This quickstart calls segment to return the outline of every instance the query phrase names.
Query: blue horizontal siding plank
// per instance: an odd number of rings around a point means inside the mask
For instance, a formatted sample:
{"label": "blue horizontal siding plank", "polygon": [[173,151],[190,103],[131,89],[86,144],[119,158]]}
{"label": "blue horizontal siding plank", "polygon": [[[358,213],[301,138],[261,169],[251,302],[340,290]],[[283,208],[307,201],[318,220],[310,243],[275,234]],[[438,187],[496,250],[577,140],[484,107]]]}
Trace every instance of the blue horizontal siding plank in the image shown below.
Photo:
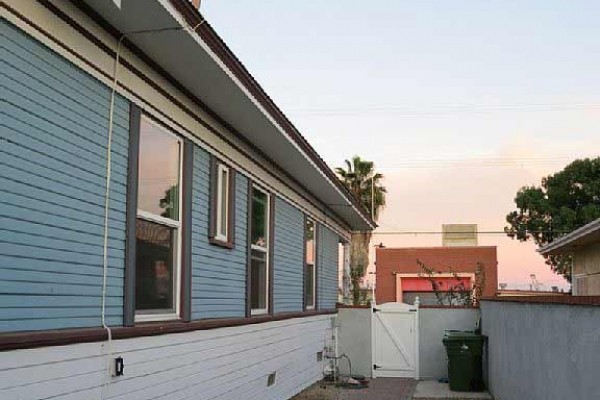
{"label": "blue horizontal siding plank", "polygon": [[[101,154],[105,148],[102,144],[102,139],[107,139],[108,118],[103,125],[86,124],[86,116],[70,113],[68,109],[59,108],[61,114],[57,113],[40,98],[31,97],[25,97],[25,94],[35,95],[28,89],[17,91],[13,88],[14,82],[10,81],[7,86],[6,82],[9,78],[0,73],[0,87],[5,94],[5,113],[14,117],[14,120],[30,125],[34,122],[34,126],[40,125],[40,129],[47,131],[51,134],[56,134],[60,128],[62,134],[57,136],[62,139],[67,149],[78,148],[87,149],[90,154]],[[127,143],[125,139],[128,133],[128,127],[113,123],[113,152],[118,156],[127,154]],[[86,134],[95,135],[93,139],[86,138]],[[48,138],[54,140],[56,138]]]}
{"label": "blue horizontal siding plank", "polygon": [[[21,270],[8,269],[0,269],[0,279],[9,282],[30,282],[55,283],[94,286],[102,286],[102,271],[101,268],[98,275],[84,275],[55,272],[48,272]],[[124,283],[123,279],[120,277],[107,277],[107,285],[115,287],[122,287]]]}
{"label": "blue horizontal siding plank", "polygon": [[[67,165],[72,164],[68,161],[77,161],[71,157],[81,157],[81,168],[92,173],[105,166],[106,151],[96,146],[84,147],[82,139],[82,145],[75,145],[60,139],[61,135],[65,135],[65,129],[58,125],[29,114],[9,103],[5,103],[5,109],[10,113],[2,113],[2,124],[6,130],[5,139],[15,144],[59,160],[63,159]],[[113,163],[117,175],[127,168],[125,156],[118,153],[116,148],[111,151],[115,159]]]}
{"label": "blue horizontal siding plank", "polygon": [[[99,242],[95,244],[87,244],[80,242],[54,237],[39,235],[26,234],[0,229],[0,242],[17,244],[26,243],[27,246],[32,246],[49,248],[67,251],[76,251],[77,253],[94,255],[103,252],[103,243]],[[112,248],[110,252],[110,256],[120,259],[124,259],[125,255],[125,249],[116,249]]]}
{"label": "blue horizontal siding plank", "polygon": [[[51,92],[55,92],[75,102],[79,105],[85,107],[85,114],[90,112],[99,113],[103,116],[108,115],[110,104],[110,95],[94,95],[94,93],[77,87],[77,82],[73,82],[58,70],[45,62],[44,65],[36,65],[25,59],[30,54],[21,54],[18,47],[7,47],[7,56],[11,58],[11,63],[6,65],[15,69],[17,73],[21,73],[28,77],[28,86],[34,90],[38,87],[44,87]],[[126,126],[128,115],[128,109],[120,102],[122,104],[115,104],[113,115],[115,121],[119,125]],[[126,140],[121,144],[126,145]]]}
{"label": "blue horizontal siding plank", "polygon": [[[2,34],[7,45],[6,51],[9,51],[23,60],[42,69],[66,84],[75,89],[88,94],[92,97],[100,99],[109,99],[111,92],[107,86],[94,79],[91,80],[89,75],[85,72],[76,68],[68,61],[57,57],[43,45],[37,43],[33,46],[24,43],[14,36],[12,32],[5,36],[3,31]],[[128,116],[128,101],[120,96],[115,99],[115,111],[117,115]]]}
{"label": "blue horizontal siding plank", "polygon": [[214,281],[221,280],[221,285],[234,286],[238,286],[239,288],[241,282],[245,282],[245,276],[236,271],[231,272],[227,272],[229,269],[223,269],[217,270],[213,267],[214,268],[194,272],[193,277],[198,278],[199,280],[195,287],[200,287],[203,285],[208,285],[210,286],[214,284]]}
{"label": "blue horizontal siding plank", "polygon": [[[0,202],[0,216],[14,219],[17,223],[26,222],[37,223],[42,220],[46,225],[53,225],[65,229],[70,229],[74,231],[88,232],[94,234],[103,234],[103,226],[98,224],[70,219],[65,216],[54,215],[49,213],[37,211],[35,208],[19,207],[13,204],[9,204]],[[121,226],[117,227],[114,223],[109,230],[109,237],[116,239],[125,240],[125,234]]]}
{"label": "blue horizontal siding plank", "polygon": [[[233,249],[227,249],[209,244],[208,237],[210,162],[209,153],[196,146],[194,152],[192,219],[192,319],[239,317],[245,316],[246,256],[247,214],[236,211],[234,232],[235,244]],[[238,173],[235,180],[236,208],[245,209],[247,205],[247,178]]]}
{"label": "blue horizontal siding plank", "polygon": [[[32,113],[44,119],[51,113],[52,117],[61,123],[64,127],[68,127],[75,132],[78,125],[88,131],[100,133],[108,127],[109,116],[108,109],[110,98],[105,99],[105,106],[88,108],[83,104],[65,95],[60,91],[48,86],[37,77],[29,75],[20,71],[11,63],[0,61],[0,86],[8,92],[7,101],[19,107],[31,107],[31,103],[41,106],[32,108]],[[128,129],[128,117],[113,114],[113,126],[116,130],[123,131]],[[115,147],[127,148],[126,136],[118,134],[114,137]],[[98,137],[91,140],[91,144],[100,144]],[[16,97],[12,96],[10,92],[15,92],[21,95]],[[68,88],[62,84],[61,89]],[[82,98],[82,102],[90,102]],[[7,53],[9,57],[15,55]],[[86,125],[85,118],[88,121]]]}
{"label": "blue horizontal siding plank", "polygon": [[[75,165],[70,166],[65,164],[64,160],[59,161],[47,156],[43,153],[31,151],[20,145],[11,146],[9,145],[2,151],[3,163],[19,169],[36,170],[38,175],[45,176],[50,175],[53,180],[57,180],[66,184],[79,183],[79,188],[84,189],[92,193],[96,193],[98,186],[103,186],[103,181],[97,173],[102,170],[99,166],[94,174],[83,170]],[[126,190],[126,186],[117,179],[114,186],[110,189],[115,193],[125,194]]]}
{"label": "blue horizontal siding plank", "polygon": [[[102,266],[103,258],[101,253],[95,254],[88,254],[72,251],[67,252],[63,250],[27,244],[20,244],[0,242],[0,254],[11,255],[15,256],[26,257],[33,253],[39,258],[44,258],[54,260],[63,260],[73,262],[82,262],[90,264],[98,263],[97,264]],[[109,254],[109,262],[120,264],[123,260],[117,257],[113,257]]]}
{"label": "blue horizontal siding plank", "polygon": [[[4,191],[12,196],[18,196],[18,201],[20,205],[24,199],[36,200],[55,205],[62,205],[66,208],[81,211],[92,216],[99,217],[103,217],[104,207],[99,202],[99,196],[95,195],[83,194],[84,198],[70,196],[76,196],[75,194],[56,191],[56,185],[52,185],[52,182],[44,182],[41,180],[37,183],[45,186],[39,187],[35,186],[30,182],[24,182],[15,180],[10,177],[0,175],[0,183]],[[124,202],[112,199],[109,203],[110,219],[114,216],[120,221],[124,213],[123,208]],[[4,202],[8,203],[8,197]]]}
{"label": "blue horizontal siding plank", "polygon": [[[68,308],[74,306],[74,302],[71,296],[57,296],[35,295],[20,295],[0,294],[0,306],[4,308],[17,308],[21,309],[36,308],[58,308],[63,307]],[[100,296],[78,296],[76,306],[79,307],[101,307],[102,300]],[[106,297],[106,306],[120,309],[122,305],[122,300],[118,297]]]}
{"label": "blue horizontal siding plank", "polygon": [[[0,85],[4,101],[0,113],[0,127],[3,139],[0,149],[0,282],[0,331],[15,331],[100,326],[103,267],[104,195],[106,167],[106,152],[111,91],[103,84],[3,19],[0,23],[2,42],[0,50]],[[109,324],[122,325],[125,246],[126,200],[129,124],[129,102],[118,94],[115,101],[112,149],[112,175],[109,207],[107,297]]]}
{"label": "blue horizontal siding plank", "polygon": [[[42,319],[4,321],[0,321],[0,332],[39,330],[66,329],[69,328],[94,327],[101,326],[101,316],[96,317],[78,318],[64,318]],[[106,319],[109,326],[117,326],[122,325],[122,317],[112,317]]]}
{"label": "blue horizontal siding plank", "polygon": [[[8,271],[12,270],[17,271],[48,272],[66,274],[77,276],[93,276],[97,281],[97,277],[103,275],[103,269],[101,265],[89,266],[91,265],[78,264],[46,260],[48,259],[21,258],[4,256],[0,256],[0,274],[4,274],[3,270]],[[117,265],[115,266],[109,266],[107,270],[107,276],[110,278],[116,278],[122,281],[124,277],[123,265]]]}
{"label": "blue horizontal siding plank", "polygon": [[277,197],[275,201],[274,255],[273,259],[274,277],[273,287],[274,307],[275,312],[290,312],[302,310],[303,302],[304,234],[304,217],[303,213],[287,202]]}
{"label": "blue horizontal siding plank", "polygon": [[[77,284],[52,283],[40,282],[28,282],[25,284],[19,281],[0,281],[0,294],[14,294],[37,295],[72,296],[74,304],[77,300],[77,296],[89,296],[93,294],[101,297],[102,291],[101,281],[99,285],[93,286]],[[123,293],[122,287],[112,286],[107,286],[107,296],[122,297]]]}
{"label": "blue horizontal siding plank", "polygon": [[[233,310],[221,309],[216,310],[210,310],[203,313],[202,316],[203,319],[210,319],[233,318],[237,318],[244,317],[245,314],[244,311],[240,311],[239,309]],[[204,307],[204,305],[196,305],[196,307]]]}
{"label": "blue horizontal siding plank", "polygon": [[[50,185],[54,186],[54,190],[62,190],[68,193],[73,197],[80,196],[89,201],[98,201],[98,199],[103,199],[103,192],[91,193],[80,189],[73,185],[68,185],[58,180],[47,177],[41,176],[36,172],[17,169],[0,161],[0,165],[4,176],[0,175],[0,179],[5,180],[10,180],[23,183],[31,182],[31,184],[39,188]],[[125,200],[125,196],[112,192],[114,197],[112,202],[124,204]]]}
{"label": "blue horizontal siding plank", "polygon": [[[95,235],[82,232],[76,232],[45,225],[22,222],[15,224],[13,219],[2,216],[0,216],[0,237],[6,237],[5,235],[19,234],[34,235],[47,238],[67,241],[76,245],[80,244],[84,245],[103,246],[102,240]],[[109,249],[121,250],[125,250],[125,243],[122,241],[112,241],[109,245]]]}
{"label": "blue horizontal siding plank", "polygon": [[[23,35],[21,31],[9,24],[2,24],[0,28],[0,34],[5,39],[3,43],[8,49],[25,60],[45,71],[52,72],[52,75],[60,79],[60,81],[70,83],[75,87],[92,96],[107,99],[110,97],[110,89],[105,85],[94,79],[90,79],[89,74],[73,66],[71,62],[61,57],[57,57],[55,53],[42,44],[34,40],[23,40]],[[120,96],[115,99],[115,106],[119,109],[126,110],[124,115],[128,115],[128,104],[126,100]]]}
{"label": "blue horizontal siding plank", "polygon": [[[101,316],[101,307],[61,307],[53,308],[49,307],[39,308],[32,308],[28,309],[25,315],[23,308],[0,308],[0,321],[32,320],[33,319],[47,319],[50,314],[54,318],[75,318],[95,316]],[[106,307],[106,315],[108,316],[119,317],[122,312],[121,307],[116,307]]]}

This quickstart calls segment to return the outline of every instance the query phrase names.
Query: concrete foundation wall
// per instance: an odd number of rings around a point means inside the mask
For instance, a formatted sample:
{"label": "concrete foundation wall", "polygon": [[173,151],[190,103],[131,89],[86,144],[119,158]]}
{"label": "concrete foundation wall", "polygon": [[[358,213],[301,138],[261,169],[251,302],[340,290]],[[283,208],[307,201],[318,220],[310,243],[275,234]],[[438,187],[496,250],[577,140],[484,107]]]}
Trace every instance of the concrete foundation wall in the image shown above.
{"label": "concrete foundation wall", "polygon": [[479,315],[479,309],[467,308],[425,308],[421,307],[419,311],[419,319],[420,339],[419,343],[420,365],[420,375],[421,379],[435,379],[447,377],[447,358],[445,349],[442,341],[445,329],[463,330],[467,330],[471,331],[475,329]]}
{"label": "concrete foundation wall", "polygon": [[597,399],[600,392],[600,382],[598,371],[600,371],[600,306],[514,302],[482,301],[481,308],[483,333],[488,336],[488,388],[496,400],[516,400],[523,399],[534,400]]}
{"label": "concrete foundation wall", "polygon": [[[352,363],[352,374],[360,374],[371,378],[372,371],[371,334],[372,330],[371,325],[372,312],[371,308],[340,308],[338,311],[337,321],[338,331],[338,354],[346,354],[350,359]],[[340,373],[345,374],[349,373],[349,367],[346,359],[341,359],[339,362]]]}

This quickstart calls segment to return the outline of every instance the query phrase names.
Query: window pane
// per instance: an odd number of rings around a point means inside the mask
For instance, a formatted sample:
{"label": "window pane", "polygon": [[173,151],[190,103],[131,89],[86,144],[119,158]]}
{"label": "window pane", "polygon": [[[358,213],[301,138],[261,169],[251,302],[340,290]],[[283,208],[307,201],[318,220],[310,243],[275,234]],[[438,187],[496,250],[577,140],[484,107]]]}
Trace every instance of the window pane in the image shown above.
{"label": "window pane", "polygon": [[139,180],[138,187],[138,209],[147,212],[175,220],[179,220],[179,189],[180,141],[163,129],[142,117],[140,124]]}
{"label": "window pane", "polygon": [[252,200],[252,222],[251,233],[252,231],[251,243],[261,247],[267,248],[268,244],[268,226],[267,228],[268,197],[265,193],[253,187]]}
{"label": "window pane", "polygon": [[225,236],[227,235],[227,219],[228,211],[227,207],[228,199],[228,173],[225,169],[221,170],[221,174],[220,181],[221,179],[220,202],[220,214],[221,212],[220,221],[219,233]]}
{"label": "window pane", "polygon": [[251,253],[251,309],[267,309],[267,285],[268,281],[267,272],[267,256],[266,252],[253,249]]}
{"label": "window pane", "polygon": [[175,229],[144,220],[138,219],[136,225],[137,250],[136,255],[136,310],[160,310],[166,312],[174,311],[174,285],[175,279],[173,270]]}
{"label": "window pane", "polygon": [[314,265],[315,261],[315,255],[314,226],[314,222],[310,220],[307,220],[306,225],[306,263]]}
{"label": "window pane", "polygon": [[308,265],[308,264],[304,267],[306,268],[305,273],[305,305],[308,307],[314,307],[314,265]]}

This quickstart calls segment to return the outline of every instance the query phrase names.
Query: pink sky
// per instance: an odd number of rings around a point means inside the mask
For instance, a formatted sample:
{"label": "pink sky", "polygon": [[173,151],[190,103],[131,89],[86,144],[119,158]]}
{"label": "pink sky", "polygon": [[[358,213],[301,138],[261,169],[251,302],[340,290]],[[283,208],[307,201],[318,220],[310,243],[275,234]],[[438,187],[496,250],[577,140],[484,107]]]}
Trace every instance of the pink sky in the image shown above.
{"label": "pink sky", "polygon": [[[344,160],[356,155],[375,162],[378,172],[383,172],[389,193],[388,206],[380,218],[381,230],[440,230],[443,223],[477,223],[481,230],[503,230],[505,215],[514,209],[513,197],[522,185],[539,185],[542,176],[559,171],[573,159],[600,155],[600,85],[598,41],[600,29],[597,18],[600,2],[572,2],[544,0],[504,2],[432,1],[351,2],[344,0],[290,2],[242,0],[232,7],[221,1],[201,2],[205,15],[274,100],[331,167],[344,166]],[[547,287],[561,284],[561,278],[550,271],[531,243],[514,242],[502,235],[480,236],[481,245],[498,245],[499,282],[527,286],[532,272]],[[440,246],[441,236],[401,236],[380,239],[388,246]],[[507,167],[506,159],[519,161],[516,166]]]}
{"label": "pink sky", "polygon": [[[539,185],[540,178],[553,171],[562,169],[564,162],[557,162],[552,165],[536,166],[495,167],[483,166],[477,167],[481,162],[465,162],[442,168],[417,168],[405,170],[395,170],[387,173],[385,182],[388,192],[387,205],[380,218],[380,228],[376,231],[440,231],[443,223],[477,223],[479,231],[501,231],[505,225],[505,215],[514,208],[514,196],[521,186],[533,184]],[[498,246],[498,266],[499,282],[507,282],[509,287],[526,289],[530,280],[530,274],[535,274],[546,290],[555,285],[567,289],[569,286],[563,278],[553,273],[536,250],[536,246],[530,242],[523,243],[509,238],[502,234],[479,234],[479,245]],[[374,234],[373,244],[383,243],[387,247],[407,247],[440,246],[442,240],[441,235],[380,235]]]}

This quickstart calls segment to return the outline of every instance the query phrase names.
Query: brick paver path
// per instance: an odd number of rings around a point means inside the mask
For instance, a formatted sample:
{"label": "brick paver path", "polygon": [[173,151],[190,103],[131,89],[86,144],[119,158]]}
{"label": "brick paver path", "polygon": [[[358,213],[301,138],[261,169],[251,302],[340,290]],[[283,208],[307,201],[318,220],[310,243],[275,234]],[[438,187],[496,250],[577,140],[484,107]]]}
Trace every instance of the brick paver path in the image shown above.
{"label": "brick paver path", "polygon": [[414,392],[417,382],[415,380],[407,378],[377,378],[369,382],[369,388],[365,389],[347,389],[342,391],[342,395],[340,400],[410,400]]}

